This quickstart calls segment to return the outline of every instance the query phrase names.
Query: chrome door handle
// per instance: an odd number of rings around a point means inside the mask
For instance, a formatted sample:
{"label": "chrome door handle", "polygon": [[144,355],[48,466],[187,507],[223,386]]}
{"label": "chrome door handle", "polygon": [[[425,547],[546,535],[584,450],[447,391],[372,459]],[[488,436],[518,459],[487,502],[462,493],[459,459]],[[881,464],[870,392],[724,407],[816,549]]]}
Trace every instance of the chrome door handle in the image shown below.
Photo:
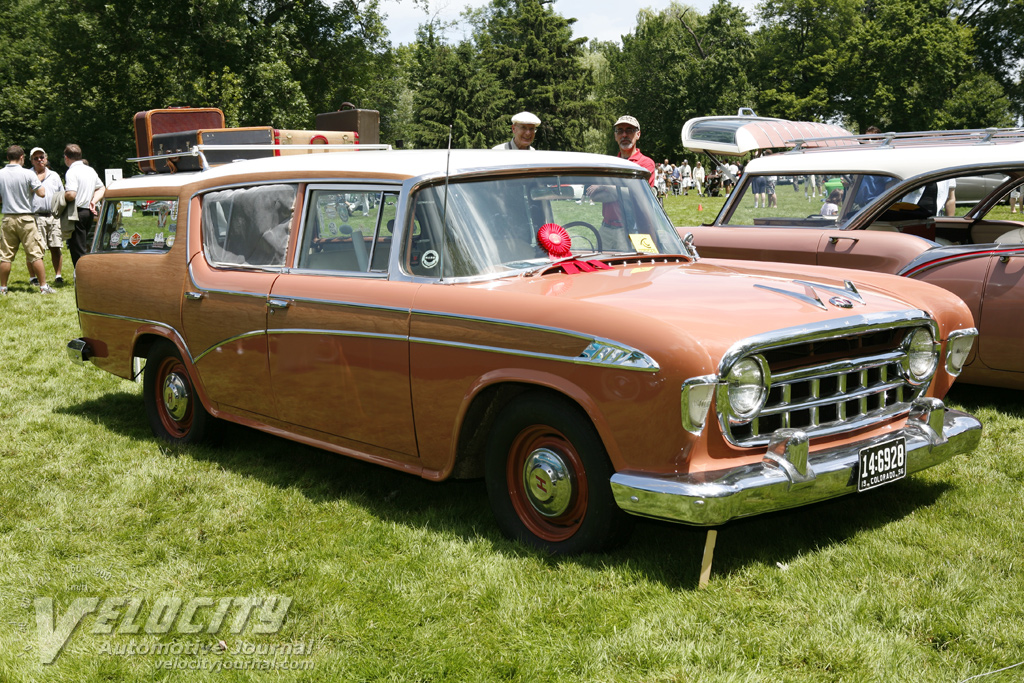
{"label": "chrome door handle", "polygon": [[185,298],[189,300],[196,300],[196,301],[201,299],[205,296],[205,292],[185,291]]}
{"label": "chrome door handle", "polygon": [[285,309],[289,307],[292,302],[286,299],[282,299],[270,298],[268,301],[268,306],[272,309]]}
{"label": "chrome door handle", "polygon": [[834,245],[838,243],[839,240],[849,240],[855,243],[859,241],[859,238],[842,236],[831,236],[829,239],[830,244]]}

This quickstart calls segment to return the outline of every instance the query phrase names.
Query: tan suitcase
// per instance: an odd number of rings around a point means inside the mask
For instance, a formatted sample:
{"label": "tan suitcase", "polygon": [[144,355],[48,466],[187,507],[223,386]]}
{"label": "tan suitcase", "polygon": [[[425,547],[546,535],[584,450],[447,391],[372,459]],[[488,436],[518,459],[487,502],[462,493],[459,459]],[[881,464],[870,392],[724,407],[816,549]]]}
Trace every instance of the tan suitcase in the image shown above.
{"label": "tan suitcase", "polygon": [[274,129],[274,143],[280,147],[273,152],[275,156],[313,153],[318,150],[300,148],[290,150],[289,145],[346,144],[358,144],[358,134],[353,131],[292,130]]}

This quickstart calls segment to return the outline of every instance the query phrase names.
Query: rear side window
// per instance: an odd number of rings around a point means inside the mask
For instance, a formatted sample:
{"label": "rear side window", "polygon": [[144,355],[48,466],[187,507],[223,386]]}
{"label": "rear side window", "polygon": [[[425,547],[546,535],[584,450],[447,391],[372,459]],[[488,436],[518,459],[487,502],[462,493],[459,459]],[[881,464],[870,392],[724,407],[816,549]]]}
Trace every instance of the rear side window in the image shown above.
{"label": "rear side window", "polygon": [[349,273],[386,273],[391,250],[398,193],[371,189],[311,188],[306,203],[306,212],[300,244],[297,268],[307,270]]}
{"label": "rear side window", "polygon": [[214,265],[230,266],[279,267],[285,264],[296,194],[296,185],[275,184],[215,191],[202,196],[202,229],[204,252],[208,261]]}
{"label": "rear side window", "polygon": [[178,203],[176,198],[163,198],[150,197],[110,199],[105,203],[103,215],[94,245],[94,252],[123,252],[168,251],[175,243],[178,220]]}

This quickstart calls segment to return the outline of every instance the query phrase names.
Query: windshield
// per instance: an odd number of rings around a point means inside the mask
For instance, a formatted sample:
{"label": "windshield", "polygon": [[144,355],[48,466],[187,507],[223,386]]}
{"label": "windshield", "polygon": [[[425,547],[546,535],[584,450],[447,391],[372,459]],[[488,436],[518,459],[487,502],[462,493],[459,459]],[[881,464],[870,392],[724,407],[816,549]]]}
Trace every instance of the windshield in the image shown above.
{"label": "windshield", "polygon": [[746,175],[743,183],[737,190],[729,213],[720,223],[724,225],[752,226],[765,225],[782,225],[794,227],[842,228],[872,200],[899,180],[891,176],[851,173],[839,174],[797,175]]}
{"label": "windshield", "polygon": [[505,275],[533,269],[552,260],[537,236],[542,226],[561,226],[571,241],[565,257],[585,258],[590,255],[628,253],[685,253],[679,238],[645,179],[587,175],[547,175],[527,177],[511,177],[471,182],[455,182],[422,188],[411,199],[402,264],[408,274],[437,278],[456,278],[492,274]]}

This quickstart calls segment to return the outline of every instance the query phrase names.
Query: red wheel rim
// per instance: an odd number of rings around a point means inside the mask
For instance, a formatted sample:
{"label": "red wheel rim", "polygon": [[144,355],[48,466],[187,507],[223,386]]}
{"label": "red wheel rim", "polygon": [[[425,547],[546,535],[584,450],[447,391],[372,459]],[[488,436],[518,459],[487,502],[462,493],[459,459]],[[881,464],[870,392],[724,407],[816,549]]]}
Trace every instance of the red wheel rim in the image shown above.
{"label": "red wheel rim", "polygon": [[[506,477],[511,501],[517,515],[531,533],[546,542],[560,542],[572,537],[581,526],[587,509],[588,489],[584,465],[574,446],[563,434],[545,425],[532,425],[522,430],[513,441],[507,461]],[[562,477],[551,477],[552,472]]]}
{"label": "red wheel rim", "polygon": [[157,410],[161,423],[168,434],[173,438],[183,438],[190,432],[193,419],[193,392],[185,367],[178,358],[166,357],[159,364],[154,390]]}

